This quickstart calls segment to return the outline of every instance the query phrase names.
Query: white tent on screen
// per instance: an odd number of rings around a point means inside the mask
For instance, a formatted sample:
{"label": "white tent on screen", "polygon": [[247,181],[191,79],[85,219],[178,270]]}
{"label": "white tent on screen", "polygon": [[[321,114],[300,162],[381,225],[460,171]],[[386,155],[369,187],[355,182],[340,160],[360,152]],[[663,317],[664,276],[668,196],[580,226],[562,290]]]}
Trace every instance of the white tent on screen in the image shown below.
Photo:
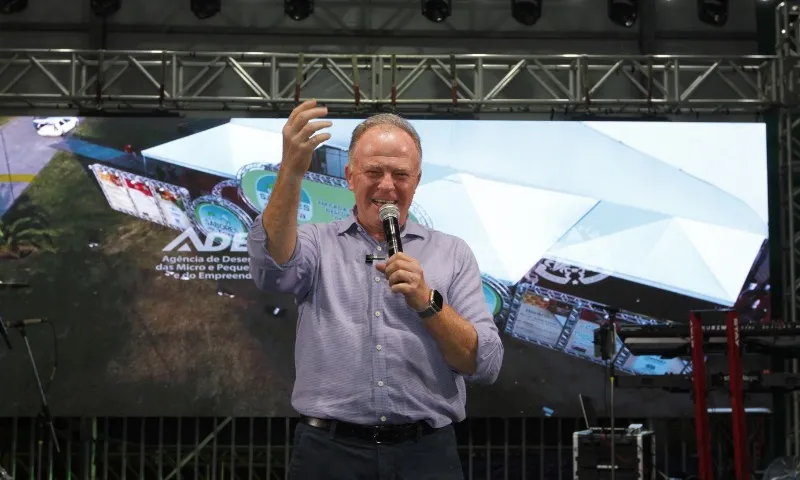
{"label": "white tent on screen", "polygon": [[420,185],[414,200],[431,219],[435,228],[462,238],[470,245],[483,272],[503,280],[518,281],[540,258],[547,258],[632,281],[725,305],[735,302],[747,274],[764,240],[764,236],[741,230],[697,221],[564,192],[521,186],[483,179],[470,174],[456,173]]}
{"label": "white tent on screen", "polygon": [[146,149],[141,152],[144,159],[154,159],[193,170],[232,179],[236,178],[237,173],[243,166],[254,163],[280,163],[282,148],[282,137],[280,133],[261,130],[233,123],[228,123],[163,144]]}
{"label": "white tent on screen", "polygon": [[[474,121],[422,120],[413,122],[423,141],[423,177],[414,199],[438,230],[465,238],[473,248],[482,271],[504,281],[517,282],[542,257],[725,305],[733,305],[767,234],[766,191],[766,156],[763,125],[735,125],[694,123],[681,132],[680,124],[604,122],[603,127],[577,122]],[[228,124],[143,151],[143,155],[233,179],[242,165],[257,162],[280,163],[282,119],[237,119]],[[330,145],[347,148],[356,119],[335,120]]]}
{"label": "white tent on screen", "polygon": [[[429,211],[435,227],[469,239],[484,272],[515,282],[542,257],[724,305],[734,304],[752,265],[768,235],[766,205],[766,156],[763,125],[745,125],[728,132],[727,125],[693,123],[690,132],[656,123],[639,123],[637,134],[650,144],[649,154],[611,137],[612,128],[599,129],[579,122],[456,122],[439,120],[415,123],[423,138],[423,181],[416,198],[424,210],[440,210],[435,201],[445,204],[458,221]],[[716,142],[699,142],[698,138],[716,138]],[[435,172],[426,176],[425,169],[435,165]],[[432,192],[449,192],[441,196]]]}

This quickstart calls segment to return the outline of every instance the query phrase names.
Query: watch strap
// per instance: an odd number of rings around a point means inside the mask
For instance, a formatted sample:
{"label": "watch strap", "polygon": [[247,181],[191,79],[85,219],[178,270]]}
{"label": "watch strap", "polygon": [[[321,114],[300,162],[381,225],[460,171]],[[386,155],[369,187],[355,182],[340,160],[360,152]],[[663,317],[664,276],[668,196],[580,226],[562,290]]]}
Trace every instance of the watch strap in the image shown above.
{"label": "watch strap", "polygon": [[431,317],[435,315],[441,311],[442,307],[435,302],[435,297],[438,292],[432,288],[429,297],[429,307],[417,313],[422,319],[426,319]]}

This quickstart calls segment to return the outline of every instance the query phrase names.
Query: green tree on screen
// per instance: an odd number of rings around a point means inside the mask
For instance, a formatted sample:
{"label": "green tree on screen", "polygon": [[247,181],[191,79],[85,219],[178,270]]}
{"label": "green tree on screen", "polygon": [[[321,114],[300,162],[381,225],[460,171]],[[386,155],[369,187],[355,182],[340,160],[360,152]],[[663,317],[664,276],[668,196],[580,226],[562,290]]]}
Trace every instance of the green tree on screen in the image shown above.
{"label": "green tree on screen", "polygon": [[0,259],[20,259],[37,252],[55,252],[54,245],[54,240],[57,235],[55,231],[48,228],[48,220],[43,210],[31,202],[26,196],[18,200],[11,211],[0,220]]}

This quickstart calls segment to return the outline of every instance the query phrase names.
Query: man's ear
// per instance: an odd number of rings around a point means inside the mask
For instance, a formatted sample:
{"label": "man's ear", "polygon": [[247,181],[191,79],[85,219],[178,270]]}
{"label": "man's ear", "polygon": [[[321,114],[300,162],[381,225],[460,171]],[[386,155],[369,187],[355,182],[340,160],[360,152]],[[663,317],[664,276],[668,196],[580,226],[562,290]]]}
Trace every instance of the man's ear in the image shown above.
{"label": "man's ear", "polygon": [[345,178],[348,184],[348,186],[349,190],[353,191],[353,179],[352,181],[353,173],[351,167],[349,163],[345,165]]}

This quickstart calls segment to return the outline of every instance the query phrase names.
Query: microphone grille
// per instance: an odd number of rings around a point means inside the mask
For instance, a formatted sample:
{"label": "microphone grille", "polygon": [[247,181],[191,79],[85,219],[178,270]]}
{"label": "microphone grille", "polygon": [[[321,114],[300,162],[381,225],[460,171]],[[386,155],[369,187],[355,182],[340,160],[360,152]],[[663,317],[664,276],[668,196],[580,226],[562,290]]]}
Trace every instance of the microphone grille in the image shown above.
{"label": "microphone grille", "polygon": [[379,216],[382,222],[388,218],[392,217],[399,220],[399,210],[396,205],[392,204],[385,204],[380,208],[379,212]]}

